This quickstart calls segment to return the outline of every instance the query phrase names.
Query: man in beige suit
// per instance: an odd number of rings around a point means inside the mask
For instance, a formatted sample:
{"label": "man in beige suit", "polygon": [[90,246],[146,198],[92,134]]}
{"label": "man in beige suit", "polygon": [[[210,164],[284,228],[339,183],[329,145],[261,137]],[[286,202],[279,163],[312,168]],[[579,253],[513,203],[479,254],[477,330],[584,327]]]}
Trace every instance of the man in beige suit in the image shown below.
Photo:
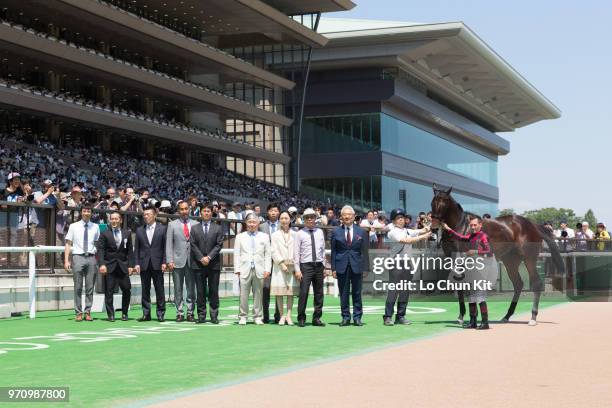
{"label": "man in beige suit", "polygon": [[253,212],[246,216],[246,226],[247,230],[237,235],[235,239],[234,252],[234,270],[240,279],[240,301],[239,324],[246,325],[248,313],[248,301],[251,290],[254,292],[254,319],[256,325],[263,325],[262,297],[263,293],[263,280],[269,276],[272,262],[271,257],[270,241],[267,234],[258,231],[259,223],[259,219]]}

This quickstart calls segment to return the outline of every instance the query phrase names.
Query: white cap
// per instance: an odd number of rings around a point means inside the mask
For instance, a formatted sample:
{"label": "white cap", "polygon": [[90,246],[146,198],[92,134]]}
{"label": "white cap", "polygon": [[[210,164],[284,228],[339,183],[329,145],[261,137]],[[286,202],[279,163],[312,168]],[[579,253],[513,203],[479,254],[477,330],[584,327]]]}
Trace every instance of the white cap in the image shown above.
{"label": "white cap", "polygon": [[12,172],[8,174],[7,179],[9,181],[16,177],[20,177],[19,178],[22,176],[18,173],[16,172]]}
{"label": "white cap", "polygon": [[310,216],[315,216],[316,218],[316,214],[315,211],[311,208],[307,208],[302,215],[303,218]]}
{"label": "white cap", "polygon": [[162,200],[161,203],[160,208],[171,208],[171,204],[169,200]]}
{"label": "white cap", "polygon": [[589,223],[587,221],[583,221],[582,224],[582,226],[589,226]]}
{"label": "white cap", "polygon": [[45,185],[50,185],[54,183],[50,180],[50,179],[46,179],[43,183]]}
{"label": "white cap", "polygon": [[298,210],[297,209],[295,206],[290,206],[292,207],[289,207],[287,211],[290,213],[297,213]]}

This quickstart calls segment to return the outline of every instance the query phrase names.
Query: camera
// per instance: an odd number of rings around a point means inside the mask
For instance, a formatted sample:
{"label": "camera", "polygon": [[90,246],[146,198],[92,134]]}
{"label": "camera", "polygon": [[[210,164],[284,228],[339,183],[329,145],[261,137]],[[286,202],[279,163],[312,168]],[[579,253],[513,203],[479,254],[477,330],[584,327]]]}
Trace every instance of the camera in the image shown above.
{"label": "camera", "polygon": [[566,238],[568,237],[568,232],[566,231],[562,231],[561,233],[561,237]]}

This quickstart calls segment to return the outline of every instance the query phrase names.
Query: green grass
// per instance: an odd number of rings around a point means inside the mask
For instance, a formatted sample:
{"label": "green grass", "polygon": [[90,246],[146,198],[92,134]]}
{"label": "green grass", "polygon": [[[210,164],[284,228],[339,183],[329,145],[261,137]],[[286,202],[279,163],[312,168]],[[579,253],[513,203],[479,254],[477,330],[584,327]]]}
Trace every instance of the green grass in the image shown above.
{"label": "green grass", "polygon": [[[156,321],[139,323],[135,319],[141,314],[138,308],[132,310],[128,322],[106,322],[104,314],[94,314],[95,322],[76,323],[71,311],[37,313],[37,319],[16,318],[0,321],[0,349],[11,346],[1,343],[13,341],[47,344],[47,349],[9,351],[0,355],[0,386],[70,386],[70,406],[103,407],[123,404],[235,381],[356,353],[458,329],[455,320],[458,308],[455,302],[411,302],[409,306],[444,309],[441,313],[408,314],[413,325],[388,327],[382,326],[384,299],[365,299],[364,327],[339,327],[340,318],[337,299],[327,296],[323,320],[329,324],[323,328],[308,326],[304,328],[271,325],[257,326],[250,324],[245,327],[234,325],[238,302],[236,298],[221,299],[221,317],[227,325],[180,323],[161,324]],[[60,334],[87,337],[83,332],[94,332],[89,337],[100,337],[109,329],[152,328],[162,326],[192,329],[187,331],[140,335],[97,342],[82,342],[76,339],[59,341],[48,338],[21,340],[13,339],[34,336],[54,336]],[[503,316],[508,304],[504,302],[490,302],[490,316],[494,320]],[[531,302],[526,299],[519,303],[517,313],[529,311]],[[169,305],[168,319],[174,318],[173,305]],[[542,308],[559,302],[542,301]]]}

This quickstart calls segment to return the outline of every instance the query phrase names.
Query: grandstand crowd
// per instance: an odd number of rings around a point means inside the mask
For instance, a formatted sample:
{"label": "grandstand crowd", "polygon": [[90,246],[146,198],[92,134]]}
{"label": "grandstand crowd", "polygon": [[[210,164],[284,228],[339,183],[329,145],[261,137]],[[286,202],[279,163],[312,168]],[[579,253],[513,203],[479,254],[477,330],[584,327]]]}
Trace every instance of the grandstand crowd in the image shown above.
{"label": "grandstand crowd", "polygon": [[[292,215],[292,224],[302,224],[301,213],[307,208],[316,209],[318,226],[339,226],[339,206],[334,203],[324,202],[281,186],[241,175],[219,167],[191,167],[160,158],[155,160],[139,159],[127,154],[105,152],[98,146],[63,145],[59,146],[47,141],[32,139],[20,131],[14,131],[9,134],[0,134],[0,179],[6,180],[6,187],[0,191],[0,201],[23,202],[56,206],[55,220],[58,243],[62,242],[69,223],[78,218],[78,211],[70,211],[65,208],[75,208],[85,203],[91,203],[94,209],[127,211],[142,213],[146,206],[155,206],[161,213],[175,214],[179,203],[184,200],[188,202],[191,216],[198,216],[202,204],[212,204],[214,218],[242,220],[252,211],[264,222],[266,216],[259,203],[274,202]],[[597,223],[594,232],[585,220],[572,229],[565,221],[554,227],[550,221],[544,224],[562,243],[565,250],[591,250],[587,240],[611,240],[605,224]],[[357,223],[372,230],[372,243],[392,225],[383,209],[373,209],[356,216]],[[30,208],[29,214],[20,214],[17,230],[44,225],[42,209]],[[414,216],[408,215],[407,226],[419,229],[431,224],[431,213],[422,212]],[[93,222],[108,222],[108,215],[94,214]],[[600,242],[592,246],[598,250],[604,250],[608,244]],[[225,197],[244,197],[241,203]],[[132,223],[131,228],[135,229],[139,225]],[[487,213],[482,218],[491,218]]]}

